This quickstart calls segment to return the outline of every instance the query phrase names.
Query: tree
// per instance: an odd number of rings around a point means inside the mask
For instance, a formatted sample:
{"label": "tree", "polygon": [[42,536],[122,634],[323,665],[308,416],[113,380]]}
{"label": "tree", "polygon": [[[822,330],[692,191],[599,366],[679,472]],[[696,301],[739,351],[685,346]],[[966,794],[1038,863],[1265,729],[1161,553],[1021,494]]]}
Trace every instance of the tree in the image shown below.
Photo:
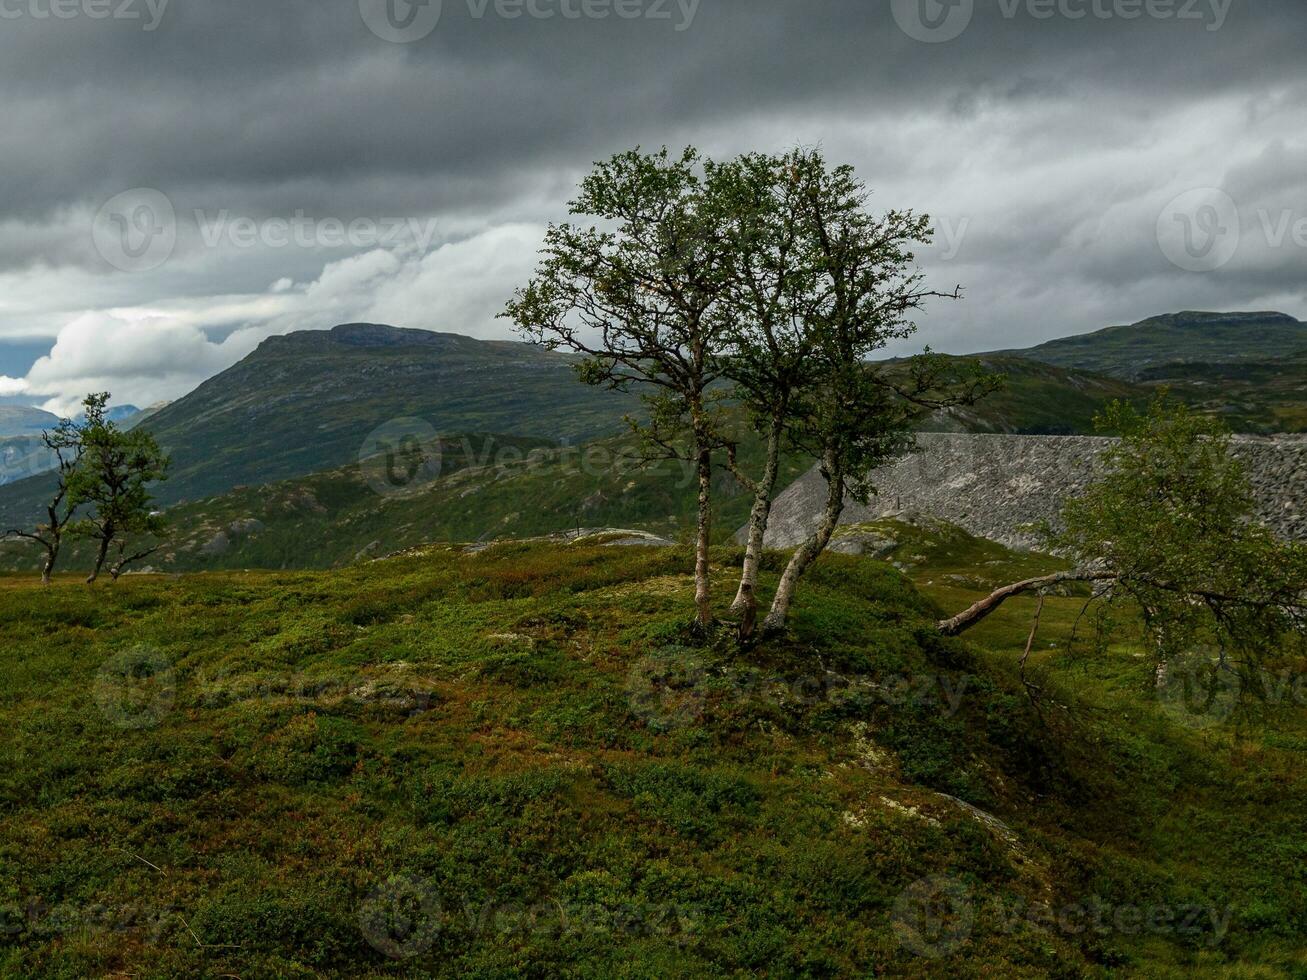
{"label": "tree", "polygon": [[42,584],[49,587],[61,551],[65,535],[77,512],[80,502],[70,490],[70,484],[83,456],[82,434],[86,426],[103,421],[108,394],[90,394],[83,401],[83,422],[67,419],[62,419],[55,428],[42,433],[42,442],[55,458],[56,487],[53,496],[46,506],[47,520],[30,532],[19,529],[10,529],[6,535],[36,542],[45,550],[46,556],[42,566]]}
{"label": "tree", "polygon": [[112,548],[117,548],[117,557],[109,570],[115,580],[129,564],[142,559],[158,549],[158,545],[128,553],[128,539],[156,535],[162,530],[162,520],[154,509],[150,485],[166,478],[170,461],[158,446],[153,436],[141,429],[121,430],[101,412],[94,417],[89,416],[81,431],[82,459],[70,479],[70,496],[76,503],[90,506],[91,514],[74,525],[74,533],[96,542],[96,559],[86,583],[93,584],[105,566]]}
{"label": "tree", "polygon": [[584,354],[579,374],[585,382],[622,390],[644,388],[649,420],[628,420],[639,436],[647,458],[674,456],[693,461],[698,482],[695,576],[696,618],[703,627],[713,620],[709,589],[709,557],[713,453],[722,447],[719,414],[723,393],[714,387],[721,377],[719,353],[724,325],[722,313],[726,243],[713,197],[704,193],[699,155],[691,148],[674,158],[666,151],[644,155],[637,148],[599,164],[583,182],[569,212],[601,224],[549,226],[534,279],[510,300],[505,313],[530,341]]}
{"label": "tree", "polygon": [[775,494],[781,457],[797,394],[819,381],[819,370],[812,356],[815,337],[809,316],[819,299],[820,274],[809,239],[802,234],[802,191],[811,178],[810,170],[825,166],[818,155],[798,149],[782,156],[751,154],[707,168],[707,192],[717,200],[727,241],[725,307],[727,312],[723,374],[732,384],[734,397],[748,412],[753,430],[763,435],[765,453],[759,473],[749,473],[740,465],[736,440],[726,444],[728,469],[753,497],[740,580],[730,612],[740,618],[740,634],[745,640],[753,633],[757,615],[757,585],[764,539]]}
{"label": "tree", "polygon": [[1307,622],[1307,547],[1279,540],[1254,518],[1252,491],[1242,466],[1230,451],[1230,435],[1216,419],[1194,413],[1160,395],[1143,414],[1127,404],[1113,404],[1099,420],[1100,430],[1119,433],[1121,439],[1103,454],[1103,470],[1083,495],[1066,503],[1058,529],[1045,528],[1048,546],[1072,560],[1074,569],[1005,586],[938,625],[942,633],[955,636],[975,626],[1013,596],[1046,590],[1060,583],[1078,581],[1096,584],[1094,600],[1108,607],[1125,604],[1142,614],[1145,644],[1152,651],[1160,679],[1170,658],[1202,646],[1215,649],[1214,669],[1236,671],[1253,668],[1264,657],[1276,653],[1286,635],[1303,635]]}
{"label": "tree", "polygon": [[805,153],[790,158],[797,189],[788,197],[794,208],[784,219],[794,227],[799,253],[807,256],[815,281],[802,274],[795,279],[805,292],[796,306],[808,338],[802,348],[806,374],[803,386],[789,393],[788,435],[793,444],[818,459],[828,495],[816,530],[794,553],[784,571],[763,626],[764,633],[783,629],[800,579],[828,545],[848,496],[864,501],[875,491],[868,477],[879,466],[914,447],[911,424],[921,412],[972,402],[998,387],[1001,381],[978,368],[925,353],[904,367],[869,360],[893,341],[909,338],[917,329],[909,316],[931,297],[959,299],[960,287],[946,294],[923,288],[912,248],[931,239],[929,219],[909,211],[891,211],[877,218],[866,210],[869,193],[850,167],[828,168],[818,153]]}

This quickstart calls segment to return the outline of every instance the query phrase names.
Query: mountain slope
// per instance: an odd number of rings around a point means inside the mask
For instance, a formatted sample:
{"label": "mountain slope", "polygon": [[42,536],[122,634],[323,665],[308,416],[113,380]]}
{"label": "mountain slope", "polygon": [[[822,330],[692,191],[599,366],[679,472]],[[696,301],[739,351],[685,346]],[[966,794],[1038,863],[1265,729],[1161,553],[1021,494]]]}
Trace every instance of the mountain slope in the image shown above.
{"label": "mountain slope", "polygon": [[1155,387],[1165,387],[1201,411],[1219,415],[1236,431],[1259,433],[1307,433],[1307,349],[1275,360],[1250,360],[1216,363],[1170,363],[1144,369],[1140,382]]}
{"label": "mountain slope", "polygon": [[935,413],[918,427],[924,431],[1025,434],[1032,435],[1085,434],[1094,432],[1094,417],[1113,400],[1143,402],[1149,397],[1146,389],[1128,382],[1083,370],[1059,367],[1015,356],[987,355],[963,360],[976,360],[989,372],[1003,375],[1007,381],[1003,389],[988,396],[975,405]]}
{"label": "mountain slope", "polygon": [[1219,313],[1188,311],[1154,317],[1129,325],[1114,326],[1088,334],[1054,340],[1028,349],[999,352],[1065,367],[1094,371],[1127,380],[1136,380],[1148,369],[1167,363],[1220,362],[1274,359],[1307,348],[1307,324],[1279,312]]}
{"label": "mountain slope", "polygon": [[[308,331],[271,338],[245,359],[142,421],[174,459],[171,478],[157,490],[164,504],[207,497],[241,485],[261,485],[355,462],[370,432],[404,417],[421,420],[439,435],[490,432],[541,438],[557,443],[591,437],[620,428],[622,415],[635,407],[635,399],[581,385],[573,375],[571,358],[521,343],[478,341],[468,337],[370,324],[348,324],[329,331]],[[0,493],[0,522],[26,521],[49,493],[49,476],[17,482]]]}
{"label": "mountain slope", "polygon": [[329,331],[309,331],[268,339],[249,357],[155,414],[145,425],[174,456],[173,475],[161,496],[165,501],[198,498],[242,484],[260,484],[342,465],[356,459],[369,432],[398,418],[417,418],[439,433],[493,432],[563,441],[584,438],[616,429],[631,400],[578,384],[572,376],[571,359],[521,343],[481,341],[455,335],[369,324],[348,324]]}
{"label": "mountain slope", "polygon": [[59,421],[57,416],[38,408],[22,405],[0,405],[0,438],[8,437],[40,435],[42,431],[56,425]]}
{"label": "mountain slope", "polygon": [[[904,574],[881,562],[829,554],[812,569],[797,599],[792,633],[740,655],[727,641],[700,646],[683,627],[693,591],[689,550],[516,543],[473,555],[445,548],[327,574],[263,573],[132,579],[102,590],[0,578],[0,723],[5,731],[0,810],[0,975],[8,977],[1060,977],[1300,977],[1307,902],[1301,868],[1307,834],[1306,711],[1289,696],[1269,716],[1236,714],[1166,692],[1145,697],[1152,666],[1128,631],[1074,642],[1084,596],[1047,596],[1039,642],[1018,672],[1035,598],[1014,599],[963,642],[933,635],[940,608],[963,608],[996,581],[1058,567],[939,527],[883,526]],[[734,585],[724,572],[713,579],[716,608],[729,604]],[[760,585],[769,595],[779,570],[769,557]],[[720,549],[712,560],[721,569],[740,556]]]}

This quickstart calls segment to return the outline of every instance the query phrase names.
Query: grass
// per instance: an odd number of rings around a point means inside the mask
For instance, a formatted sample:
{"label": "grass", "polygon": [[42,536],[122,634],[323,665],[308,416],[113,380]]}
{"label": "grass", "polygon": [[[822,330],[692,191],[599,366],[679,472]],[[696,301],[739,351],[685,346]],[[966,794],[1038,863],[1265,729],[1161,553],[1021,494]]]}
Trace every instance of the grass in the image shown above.
{"label": "grass", "polygon": [[[43,593],[26,577],[0,577],[0,722],[5,728],[0,784],[0,975],[17,977],[822,976],[1305,976],[1307,810],[1300,759],[1307,740],[1301,704],[1287,703],[1236,728],[1186,725],[1141,694],[1143,667],[1123,638],[1090,661],[1064,647],[1080,599],[1051,598],[1034,667],[1048,699],[1041,722],[1013,671],[1031,610],[1012,602],[967,643],[936,637],[932,618],[977,591],[949,562],[998,577],[1039,562],[932,526],[887,525],[898,565],[831,554],[819,562],[799,601],[791,636],[741,656],[725,635],[696,640],[683,625],[691,591],[688,551],[510,543],[473,555],[442,546],[331,573],[228,573],[127,579],[93,593],[68,580]],[[731,583],[721,573],[715,599],[724,608]],[[724,549],[714,557],[722,570],[739,555]]]}

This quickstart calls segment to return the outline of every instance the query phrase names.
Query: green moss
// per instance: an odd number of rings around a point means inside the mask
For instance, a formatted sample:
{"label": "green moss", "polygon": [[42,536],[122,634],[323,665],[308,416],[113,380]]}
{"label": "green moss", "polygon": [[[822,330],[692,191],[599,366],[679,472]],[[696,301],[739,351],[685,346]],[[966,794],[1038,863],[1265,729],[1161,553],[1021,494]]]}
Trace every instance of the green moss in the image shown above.
{"label": "green moss", "polygon": [[[1042,721],[1013,671],[1029,627],[1029,602],[1006,605],[967,643],[937,637],[932,618],[976,593],[941,573],[979,559],[988,576],[1052,564],[933,527],[890,528],[921,561],[909,567],[833,555],[818,563],[800,595],[792,635],[741,655],[724,630],[703,642],[684,626],[692,588],[688,551],[510,544],[473,556],[442,549],[332,573],[230,573],[126,580],[94,592],[67,580],[45,593],[28,578],[0,578],[0,725],[0,976],[742,976],[932,975],[939,968],[962,976],[1285,975],[1301,967],[1305,882],[1284,870],[1303,866],[1307,808],[1299,757],[1307,726],[1296,703],[1228,728],[1192,730],[1142,695],[1142,669],[1125,635],[1088,660],[1066,644],[1082,599],[1050,597],[1031,668],[1047,699]],[[1039,902],[1064,910],[1098,900],[1112,908],[1210,906],[1229,918],[1191,932],[1110,929],[1102,934],[1047,925]],[[938,960],[918,955],[900,933],[918,883],[934,875],[963,891],[973,915],[964,936]],[[725,609],[732,584],[720,574],[713,600]],[[763,588],[772,587],[780,559],[769,555]],[[962,803],[1001,819],[1001,833]]]}

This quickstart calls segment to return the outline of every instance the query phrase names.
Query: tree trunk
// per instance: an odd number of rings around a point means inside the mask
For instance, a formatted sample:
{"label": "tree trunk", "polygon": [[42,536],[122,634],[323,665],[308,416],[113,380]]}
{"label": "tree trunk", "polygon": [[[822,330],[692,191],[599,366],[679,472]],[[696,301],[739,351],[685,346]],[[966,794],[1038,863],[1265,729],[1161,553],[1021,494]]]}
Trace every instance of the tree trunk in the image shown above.
{"label": "tree trunk", "polygon": [[748,538],[739,587],[731,608],[731,614],[742,617],[741,638],[746,639],[752,634],[758,606],[756,589],[765,533],[768,525],[775,487],[778,477],[782,423],[776,418],[772,423],[768,436],[766,461],[762,477],[757,486],[749,523]]}
{"label": "tree trunk", "polygon": [[1118,577],[1112,572],[1090,572],[1083,569],[1056,573],[1008,585],[996,590],[956,616],[940,621],[937,625],[938,630],[946,636],[956,636],[976,625],[995,611],[1008,599],[1024,593],[1054,586],[1061,583],[1074,581],[1089,582],[1112,580]]}
{"label": "tree trunk", "polygon": [[783,574],[768,614],[763,625],[764,634],[778,632],[784,628],[799,580],[829,543],[844,507],[845,478],[842,468],[829,452],[823,462],[823,472],[828,484],[828,499],[816,532],[794,553]]}
{"label": "tree trunk", "polygon": [[42,586],[47,587],[51,586],[52,575],[58,556],[58,546],[56,545],[47,549],[47,557],[42,568]]}
{"label": "tree trunk", "polygon": [[106,560],[108,550],[111,540],[108,536],[102,536],[100,540],[100,545],[98,550],[96,562],[86,582],[87,585],[92,585],[96,582]]}
{"label": "tree trunk", "polygon": [[699,488],[696,545],[695,590],[696,620],[702,626],[709,626],[713,620],[710,592],[710,576],[709,553],[711,525],[711,482],[712,474],[711,451],[701,447],[698,452],[698,482]]}

